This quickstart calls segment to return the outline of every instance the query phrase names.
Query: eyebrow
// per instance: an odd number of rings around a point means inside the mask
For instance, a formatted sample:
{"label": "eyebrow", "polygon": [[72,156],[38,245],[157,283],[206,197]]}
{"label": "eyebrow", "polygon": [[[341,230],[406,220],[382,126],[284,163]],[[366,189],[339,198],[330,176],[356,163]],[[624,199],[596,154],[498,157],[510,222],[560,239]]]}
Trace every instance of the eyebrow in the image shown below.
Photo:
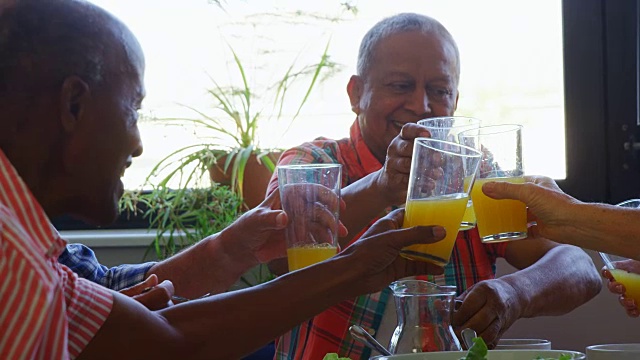
{"label": "eyebrow", "polygon": [[[382,79],[386,80],[389,78],[395,77],[414,78],[414,76],[406,72],[398,71],[393,71],[383,75]],[[455,77],[454,77],[447,75],[442,75],[444,76],[439,76],[430,80],[430,82],[436,81],[441,81],[449,83],[455,82]]]}

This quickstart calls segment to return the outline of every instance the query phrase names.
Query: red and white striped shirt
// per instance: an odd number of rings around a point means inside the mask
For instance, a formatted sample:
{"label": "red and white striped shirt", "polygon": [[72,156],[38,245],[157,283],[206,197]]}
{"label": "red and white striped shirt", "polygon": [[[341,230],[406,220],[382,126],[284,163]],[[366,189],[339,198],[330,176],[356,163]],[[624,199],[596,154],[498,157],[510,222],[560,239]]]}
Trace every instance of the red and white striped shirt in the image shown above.
{"label": "red and white striped shirt", "polygon": [[73,359],[79,355],[103,324],[110,313],[113,303],[113,294],[107,289],[78,277],[66,266],[58,264],[57,258],[67,244],[59,235],[36,200],[2,151],[0,149],[0,280],[0,355],[0,359]]}

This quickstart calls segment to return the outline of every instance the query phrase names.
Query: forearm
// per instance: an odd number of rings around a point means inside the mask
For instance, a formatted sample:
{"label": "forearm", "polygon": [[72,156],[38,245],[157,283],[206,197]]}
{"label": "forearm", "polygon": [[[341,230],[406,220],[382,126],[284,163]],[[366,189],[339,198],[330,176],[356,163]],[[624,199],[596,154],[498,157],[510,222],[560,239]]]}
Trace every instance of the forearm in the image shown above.
{"label": "forearm", "polygon": [[520,308],[520,317],[530,317],[565,314],[594,297],[600,291],[602,283],[590,257],[579,248],[565,245],[561,245],[551,249],[533,265],[511,274],[499,278],[507,283],[514,289]]}
{"label": "forearm", "polygon": [[[187,358],[192,359],[236,359],[257,349],[291,328],[346,297],[354,296],[360,275],[352,270],[352,259],[340,258],[311,267],[302,272],[295,272],[284,276],[276,281],[244,290],[221,294],[204,299],[177,305],[155,313],[150,312],[129,299],[118,295],[112,313],[102,329],[89,345],[83,354],[86,358],[155,359]],[[327,277],[327,272],[336,275]],[[130,325],[123,327],[123,323]]]}
{"label": "forearm", "polygon": [[640,260],[640,221],[640,210],[602,204],[579,203],[575,205],[571,211],[567,212],[566,226],[560,228],[559,233],[552,235],[557,237],[559,241],[598,251],[615,254],[638,260]]}
{"label": "forearm", "polygon": [[340,239],[341,245],[344,249],[353,239],[359,233],[375,219],[383,214],[384,210],[391,205],[375,184],[375,178],[378,173],[372,173],[346,187],[341,190],[341,196],[346,204],[346,211],[340,215],[340,219],[348,230],[348,234],[346,238]]}
{"label": "forearm", "polygon": [[[215,358],[226,359],[238,358],[262,346],[291,328],[343,299],[351,291],[346,284],[352,283],[344,280],[349,276],[348,267],[339,261],[309,269],[303,273],[295,272],[284,276],[277,281],[258,286],[241,292],[224,294],[219,297],[221,312],[215,313],[215,319],[205,327],[218,326],[221,330],[214,335],[206,332],[201,341],[211,348],[202,353],[211,355],[217,352],[222,352]],[[201,324],[193,322],[184,326],[182,330],[190,337],[203,333]],[[184,314],[169,309],[165,315],[170,323],[175,319],[185,318]],[[187,310],[195,316],[202,312],[195,306]],[[214,346],[211,342],[212,337],[225,346]],[[327,273],[341,275],[327,277]],[[213,325],[214,321],[219,324],[229,325]],[[256,299],[261,299],[260,303],[256,303]]]}
{"label": "forearm", "polygon": [[160,282],[166,279],[172,280],[175,290],[175,294],[190,299],[199,297],[207,293],[215,294],[227,291],[238,279],[244,273],[257,263],[254,257],[230,254],[225,247],[223,237],[218,233],[203,240],[184,251],[166,260],[155,265],[149,270],[148,275],[153,273],[157,275]]}

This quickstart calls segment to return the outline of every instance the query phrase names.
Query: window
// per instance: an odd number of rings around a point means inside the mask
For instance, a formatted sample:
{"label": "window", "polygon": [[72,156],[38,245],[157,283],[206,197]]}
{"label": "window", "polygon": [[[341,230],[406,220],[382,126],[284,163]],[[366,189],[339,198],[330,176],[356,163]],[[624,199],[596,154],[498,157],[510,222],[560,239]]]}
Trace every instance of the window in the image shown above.
{"label": "window", "polygon": [[[278,126],[263,127],[262,146],[289,147],[318,136],[344,137],[353,119],[345,89],[349,76],[354,73],[358,46],[363,35],[375,22],[388,15],[408,11],[426,14],[440,20],[456,38],[461,54],[460,100],[457,114],[478,117],[486,123],[519,123],[524,125],[524,157],[526,173],[547,175],[559,179],[564,190],[583,200],[615,202],[640,195],[640,166],[637,153],[625,149],[622,143],[640,139],[638,120],[638,23],[640,19],[639,0],[608,1],[604,0],[531,0],[514,2],[509,0],[432,0],[426,1],[398,0],[391,2],[382,0],[350,1],[358,10],[357,14],[350,12],[339,0],[314,2],[275,0],[221,0],[222,8],[206,0],[92,0],[118,17],[130,27],[141,43],[147,58],[146,84],[148,95],[143,105],[144,115],[160,117],[193,115],[180,103],[206,110],[212,105],[205,89],[211,87],[210,76],[222,82],[235,80],[228,43],[248,65],[251,81],[265,87],[296,58],[299,64],[309,63],[319,56],[330,40],[329,54],[341,67],[314,91],[301,116],[286,134],[268,133]],[[140,127],[146,151],[127,172],[124,184],[129,188],[139,187],[153,165],[173,148],[196,141],[198,135],[185,128],[167,127],[157,122],[143,121]],[[293,16],[299,9],[303,15]]]}
{"label": "window", "polygon": [[[345,88],[350,75],[354,73],[359,42],[367,30],[380,19],[399,12],[418,12],[434,17],[447,27],[459,45],[462,65],[458,114],[482,118],[485,124],[518,123],[525,125],[524,146],[525,172],[565,178],[561,3],[556,0],[533,0],[513,2],[509,0],[473,1],[434,0],[417,2],[409,0],[350,2],[358,9],[357,14],[350,13],[339,0],[314,2],[270,0],[230,0],[222,2],[222,8],[205,0],[138,0],[134,2],[123,0],[91,0],[110,11],[128,25],[140,41],[147,58],[146,84],[148,94],[143,106],[144,114],[157,117],[184,116],[194,117],[194,113],[178,104],[185,104],[205,111],[211,107],[212,101],[205,89],[212,87],[210,76],[220,82],[233,81],[236,74],[227,42],[239,55],[257,88],[266,88],[296,58],[298,64],[311,63],[319,57],[328,41],[331,59],[341,65],[337,72],[314,91],[302,114],[284,136],[280,132],[287,122],[261,129],[261,146],[287,148],[321,135],[338,138],[346,136],[353,119]],[[139,188],[153,165],[173,149],[198,141],[198,134],[187,128],[168,127],[158,122],[147,121],[140,123],[145,152],[126,173],[125,182],[127,188]],[[311,16],[293,15],[298,11]],[[544,17],[544,27],[538,22]],[[545,139],[543,146],[537,139]]]}

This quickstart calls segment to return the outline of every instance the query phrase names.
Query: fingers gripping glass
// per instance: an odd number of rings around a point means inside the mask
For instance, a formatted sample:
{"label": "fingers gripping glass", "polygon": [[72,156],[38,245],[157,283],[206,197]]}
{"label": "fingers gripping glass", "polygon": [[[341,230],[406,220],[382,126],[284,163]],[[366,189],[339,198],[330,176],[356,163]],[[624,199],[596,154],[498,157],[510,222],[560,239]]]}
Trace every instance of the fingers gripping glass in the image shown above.
{"label": "fingers gripping glass", "polygon": [[428,138],[415,138],[403,226],[405,228],[421,225],[439,225],[444,227],[447,233],[445,239],[436,243],[412,245],[402,250],[401,255],[410,259],[431,262],[441,266],[448,263],[463,215],[467,207],[468,197],[479,163],[481,154],[475,149],[451,142]]}
{"label": "fingers gripping glass", "polygon": [[[625,288],[625,297],[634,299],[639,306],[640,304],[640,274],[627,271],[628,266],[635,263],[635,261],[625,257],[599,252],[599,254],[605,264],[605,267],[609,270],[615,281],[621,283]],[[633,199],[617,204],[617,206],[640,209],[640,199]]]}
{"label": "fingers gripping glass", "polygon": [[302,164],[278,166],[278,177],[282,208],[287,214],[289,221],[285,232],[286,236],[289,271],[293,271],[328,259],[337,253],[337,238],[339,226],[340,193],[341,185],[341,164]]}
{"label": "fingers gripping glass", "polygon": [[[461,144],[459,140],[459,134],[464,131],[479,129],[481,123],[480,119],[470,117],[454,116],[449,117],[436,117],[420,120],[417,124],[427,128],[431,134],[431,138],[439,140],[447,141]],[[471,197],[470,195],[465,212],[461,221],[460,231],[472,229],[476,226],[476,217]],[[461,143],[464,145],[474,147],[472,142],[471,145]],[[478,146],[475,150],[481,150]]]}
{"label": "fingers gripping glass", "polygon": [[515,183],[524,183],[524,173],[522,157],[522,125],[496,125],[483,127],[476,130],[463,131],[459,135],[460,142],[464,144],[471,144],[475,147],[479,147],[482,153],[482,159],[479,169],[479,173],[473,186],[471,193],[474,203],[478,231],[483,242],[497,242],[522,239],[527,238],[527,220],[525,203],[515,200],[499,200],[491,199],[482,192],[482,184],[491,181],[501,181]]}

